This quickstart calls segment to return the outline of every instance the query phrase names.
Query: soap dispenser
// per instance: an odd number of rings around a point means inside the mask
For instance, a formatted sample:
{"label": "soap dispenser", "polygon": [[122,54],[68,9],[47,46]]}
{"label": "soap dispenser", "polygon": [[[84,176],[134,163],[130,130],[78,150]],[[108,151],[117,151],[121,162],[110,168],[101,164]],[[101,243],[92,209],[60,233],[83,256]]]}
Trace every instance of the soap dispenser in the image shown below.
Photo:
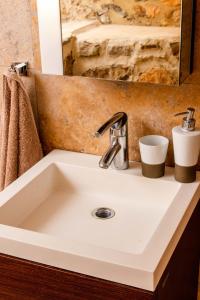
{"label": "soap dispenser", "polygon": [[182,126],[173,127],[172,131],[174,151],[175,165],[175,179],[180,182],[187,183],[192,182],[196,180],[196,169],[199,155],[200,151],[200,128],[195,128],[195,124],[196,120],[194,118],[195,108],[188,108],[186,112],[179,113],[174,116],[186,115],[183,119]]}

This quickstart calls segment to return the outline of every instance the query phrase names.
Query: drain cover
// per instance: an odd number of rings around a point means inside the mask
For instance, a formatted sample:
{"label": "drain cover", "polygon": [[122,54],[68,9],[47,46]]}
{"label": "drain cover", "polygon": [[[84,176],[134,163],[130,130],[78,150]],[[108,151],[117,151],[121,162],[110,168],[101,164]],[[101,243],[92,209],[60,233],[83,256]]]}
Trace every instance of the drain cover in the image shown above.
{"label": "drain cover", "polygon": [[115,212],[114,210],[109,208],[101,207],[102,208],[98,208],[94,210],[93,209],[92,216],[99,219],[109,219],[115,216]]}

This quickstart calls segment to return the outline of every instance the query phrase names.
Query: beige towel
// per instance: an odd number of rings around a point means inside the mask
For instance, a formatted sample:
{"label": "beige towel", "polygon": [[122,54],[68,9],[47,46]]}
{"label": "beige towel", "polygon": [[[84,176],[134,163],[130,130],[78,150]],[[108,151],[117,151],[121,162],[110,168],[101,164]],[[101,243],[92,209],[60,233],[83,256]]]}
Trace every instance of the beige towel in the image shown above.
{"label": "beige towel", "polygon": [[42,150],[37,131],[29,97],[21,80],[17,74],[16,74],[10,72],[3,76],[3,99],[1,117],[1,123],[0,128],[1,128],[0,151],[0,191],[2,190],[11,183],[42,158]]}

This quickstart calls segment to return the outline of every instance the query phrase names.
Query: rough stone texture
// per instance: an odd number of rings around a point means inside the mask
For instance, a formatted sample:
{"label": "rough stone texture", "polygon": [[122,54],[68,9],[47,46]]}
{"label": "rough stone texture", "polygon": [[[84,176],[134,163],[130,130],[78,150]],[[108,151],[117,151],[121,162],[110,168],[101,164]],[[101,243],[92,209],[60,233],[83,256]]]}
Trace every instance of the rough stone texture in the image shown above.
{"label": "rough stone texture", "polygon": [[168,28],[147,26],[133,26],[113,25],[101,25],[88,30],[83,30],[79,33],[71,31],[71,38],[64,42],[63,48],[64,58],[64,64],[65,74],[107,79],[112,80],[121,80],[139,82],[143,82],[158,83],[172,85],[178,84],[179,80],[179,61],[180,33],[179,29],[175,27]]}
{"label": "rough stone texture", "polygon": [[116,66],[100,67],[96,67],[92,69],[89,69],[83,73],[82,74],[81,76],[98,78],[105,79],[110,79],[112,78],[114,80],[123,80],[127,81],[131,79],[129,78],[132,78],[133,70],[131,67],[126,67],[118,65],[114,65]]}
{"label": "rough stone texture", "polygon": [[131,56],[131,54],[132,54],[134,50],[134,45],[135,47],[134,43],[131,45],[122,44],[122,45],[113,43],[110,41],[109,40],[107,47],[107,54],[110,56]]}
{"label": "rough stone texture", "polygon": [[100,55],[101,45],[99,43],[83,41],[78,44],[78,55],[82,57],[100,56],[98,55]]}
{"label": "rough stone texture", "polygon": [[113,0],[61,0],[61,8],[63,21],[64,20],[98,19],[102,24],[108,24],[112,23],[117,24],[125,24],[146,25],[169,26],[180,26],[181,0]]}
{"label": "rough stone texture", "polygon": [[151,69],[145,72],[144,72],[139,76],[137,81],[140,82],[145,82],[157,84],[165,84],[172,85],[176,84],[175,78],[177,77],[173,75],[173,73],[163,68],[151,68]]}

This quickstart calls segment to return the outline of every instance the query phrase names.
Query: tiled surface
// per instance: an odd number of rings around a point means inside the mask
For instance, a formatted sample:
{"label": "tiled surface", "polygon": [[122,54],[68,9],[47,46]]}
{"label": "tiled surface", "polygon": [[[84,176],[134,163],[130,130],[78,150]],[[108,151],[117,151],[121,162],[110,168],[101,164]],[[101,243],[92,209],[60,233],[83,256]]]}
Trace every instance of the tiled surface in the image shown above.
{"label": "tiled surface", "polygon": [[[83,78],[71,78],[65,77],[36,75],[36,85],[38,101],[41,135],[46,151],[56,148],[87,152],[88,153],[102,154],[105,149],[108,145],[108,137],[97,139],[93,137],[95,130],[108,118],[114,113],[118,111],[126,111],[129,117],[129,134],[130,158],[134,160],[139,160],[138,142],[138,138],[147,134],[163,134],[171,139],[171,128],[181,122],[181,118],[174,118],[175,112],[179,112],[184,110],[189,105],[196,107],[197,111],[196,116],[200,127],[200,86],[185,85],[176,88],[168,87],[157,87],[136,85],[130,84],[91,80]],[[170,147],[168,159],[169,164],[172,164],[172,148]]]}
{"label": "tiled surface", "polygon": [[[1,105],[2,93],[2,74],[7,71],[8,66],[15,61],[29,61],[29,67],[33,67],[33,52],[31,30],[32,32],[31,21],[31,12],[30,7],[29,0],[7,0],[5,1],[0,1],[0,21],[1,25],[0,36],[0,103]],[[35,84],[33,75],[23,79],[32,102],[34,110],[36,113],[35,90]]]}
{"label": "tiled surface", "polygon": [[28,60],[31,65],[33,62],[33,54],[31,35],[31,15],[30,11],[29,0],[8,0],[4,1],[0,1],[0,18],[1,22],[0,39],[0,66],[4,65],[5,66],[9,64],[13,61]]}

